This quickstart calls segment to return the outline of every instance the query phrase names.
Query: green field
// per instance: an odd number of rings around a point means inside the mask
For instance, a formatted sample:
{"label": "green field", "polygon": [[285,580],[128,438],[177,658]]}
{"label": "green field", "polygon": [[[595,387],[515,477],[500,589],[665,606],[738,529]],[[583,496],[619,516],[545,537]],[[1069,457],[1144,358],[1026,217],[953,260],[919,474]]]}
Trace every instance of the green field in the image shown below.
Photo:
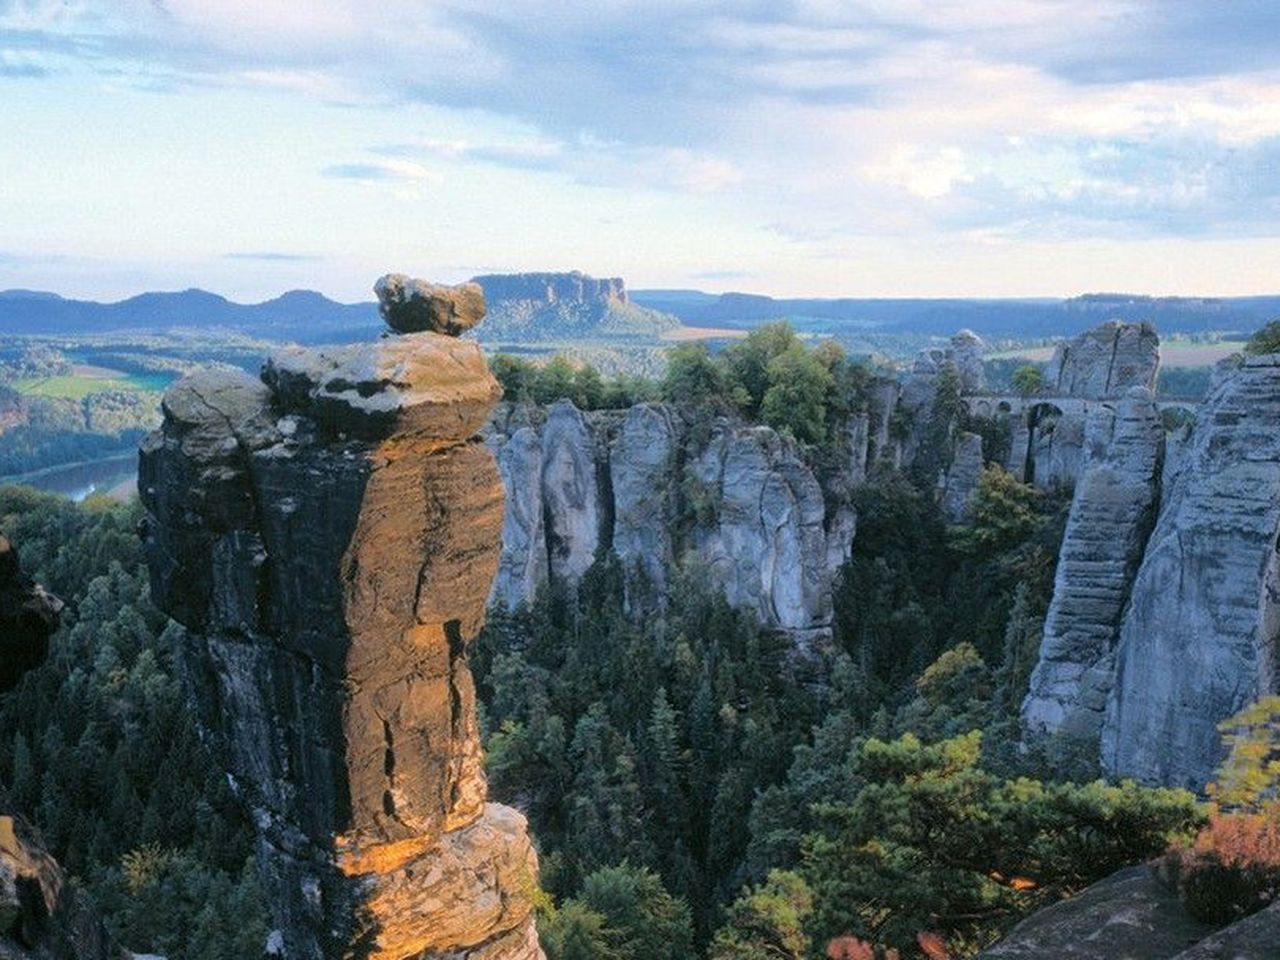
{"label": "green field", "polygon": [[133,392],[162,391],[174,377],[166,374],[129,374],[104,368],[82,366],[69,375],[17,379],[7,385],[24,395],[81,400],[92,394],[110,391],[128,391]]}

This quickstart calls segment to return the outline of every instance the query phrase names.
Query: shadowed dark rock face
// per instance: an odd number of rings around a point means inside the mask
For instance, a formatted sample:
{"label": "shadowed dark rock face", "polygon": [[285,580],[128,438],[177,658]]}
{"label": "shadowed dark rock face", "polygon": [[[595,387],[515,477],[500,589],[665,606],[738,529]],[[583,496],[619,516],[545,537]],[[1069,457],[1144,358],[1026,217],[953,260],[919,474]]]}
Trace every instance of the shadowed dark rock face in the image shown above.
{"label": "shadowed dark rock face", "polygon": [[61,868],[45,851],[35,831],[23,820],[10,816],[0,816],[0,958],[7,960],[104,960],[122,955],[110,946],[103,930],[84,896],[67,884]]}
{"label": "shadowed dark rock face", "polygon": [[502,486],[491,454],[475,437],[500,393],[476,345],[426,331],[353,347],[309,351],[285,348],[269,361],[260,382],[240,374],[206,373],[183,379],[165,394],[163,427],[143,443],[139,487],[147,513],[144,536],[155,601],[189,629],[181,659],[201,717],[259,831],[259,857],[285,957],[540,959],[528,897],[538,868],[519,813],[487,802],[466,646],[479,630],[498,559],[503,511]]}
{"label": "shadowed dark rock face", "polygon": [[47,655],[49,638],[58,625],[63,603],[22,573],[17,549],[4,537],[0,535],[0,692],[13,687],[27,671],[41,664]]}

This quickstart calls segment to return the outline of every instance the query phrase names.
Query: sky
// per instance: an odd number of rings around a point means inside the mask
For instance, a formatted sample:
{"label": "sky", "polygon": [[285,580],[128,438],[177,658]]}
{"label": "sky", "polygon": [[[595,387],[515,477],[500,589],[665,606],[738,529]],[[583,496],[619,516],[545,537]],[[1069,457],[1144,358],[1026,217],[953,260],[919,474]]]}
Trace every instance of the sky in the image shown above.
{"label": "sky", "polygon": [[0,0],[0,284],[99,299],[198,286],[247,302],[306,287],[346,301],[369,299],[372,280],[389,269],[448,283],[486,272],[575,269],[625,278],[630,286],[741,290],[790,296],[1066,296],[1092,291],[1219,295],[1280,292],[1280,4],[1270,0],[448,0],[113,0]]}

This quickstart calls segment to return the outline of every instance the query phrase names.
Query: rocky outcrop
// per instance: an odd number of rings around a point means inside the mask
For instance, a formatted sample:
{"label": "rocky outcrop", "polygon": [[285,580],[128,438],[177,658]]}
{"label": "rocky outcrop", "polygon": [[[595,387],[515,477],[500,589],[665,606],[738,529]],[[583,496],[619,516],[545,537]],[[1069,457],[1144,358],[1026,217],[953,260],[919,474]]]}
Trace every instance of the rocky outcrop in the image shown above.
{"label": "rocky outcrop", "polygon": [[606,451],[597,448],[595,435],[588,429],[583,414],[569,401],[561,401],[551,407],[543,428],[541,484],[550,572],[567,583],[576,584],[594,561],[603,534],[602,521],[603,507],[598,473],[600,460]]}
{"label": "rocky outcrop", "polygon": [[489,601],[509,610],[534,597],[539,587],[547,582],[550,567],[546,544],[544,503],[541,483],[543,446],[537,427],[526,422],[506,425],[510,434],[501,434],[492,428],[486,432],[486,440],[494,451],[505,492],[505,504],[500,561]]}
{"label": "rocky outcrop", "polygon": [[[822,487],[791,444],[767,427],[736,428],[722,422],[705,448],[688,465],[690,475],[702,489],[712,491],[717,504],[714,517],[699,523],[691,534],[692,549],[709,571],[731,605],[753,611],[761,625],[790,631],[799,638],[829,629],[831,614],[831,582],[834,571],[830,569]],[[834,552],[847,555],[848,545]]]}
{"label": "rocky outcrop", "polygon": [[675,317],[630,303],[622,278],[594,278],[575,271],[570,273],[542,273],[476,276],[471,283],[482,287],[489,307],[489,315],[480,334],[485,341],[539,340],[554,341],[589,335],[597,337],[653,336],[680,325]]}
{"label": "rocky outcrop", "polygon": [[565,302],[604,305],[610,302],[629,302],[624,281],[621,277],[595,278],[578,271],[561,273],[535,273],[482,275],[473,278],[472,282],[481,285],[486,300],[491,310],[508,301],[539,301],[551,304]]}
{"label": "rocky outcrop", "polygon": [[1013,424],[1008,469],[1018,477],[1041,488],[1069,488],[1078,483],[1089,461],[1086,432],[1089,412],[1098,401],[1119,400],[1135,387],[1154,391],[1159,365],[1159,339],[1151,325],[1111,321],[1058,345],[1047,369],[1043,400],[1034,398],[1026,404],[1025,413]]}
{"label": "rocky outcrop", "polygon": [[44,849],[35,831],[23,819],[0,815],[0,958],[7,960],[107,960],[122,957],[121,953],[111,946],[86,897],[68,882],[58,864]]}
{"label": "rocky outcrop", "polygon": [[609,458],[613,508],[612,545],[627,575],[629,605],[633,613],[641,614],[657,609],[665,595],[668,584],[668,574],[675,562],[676,491],[670,477],[677,461],[679,434],[675,415],[666,405],[646,403],[634,406],[627,412],[610,447]]}
{"label": "rocky outcrop", "polygon": [[1116,679],[1107,707],[1102,739],[1103,765],[1113,773],[1173,785],[1202,787],[1221,757],[1217,724],[1260,696],[1277,691],[1277,637],[1280,633],[1280,560],[1277,556],[1280,513],[1280,354],[1252,358],[1222,369],[1198,414],[1191,440],[1136,577],[1117,652]]}
{"label": "rocky outcrop", "polygon": [[12,688],[26,672],[41,664],[47,656],[49,638],[58,625],[63,603],[22,572],[17,550],[5,536],[0,535],[0,691]]}
{"label": "rocky outcrop", "polygon": [[1151,865],[1139,865],[1122,870],[1075,895],[1036,912],[1014,927],[1000,942],[978,954],[977,960],[1271,960],[1280,955],[1280,903],[1217,930],[1187,915],[1176,892],[1162,882]]}
{"label": "rocky outcrop", "polygon": [[968,516],[970,498],[978,486],[984,465],[982,438],[979,434],[964,431],[956,439],[953,459],[946,476],[942,494],[942,511],[948,521],[954,524],[962,523]]}
{"label": "rocky outcrop", "polygon": [[1022,710],[1028,729],[1039,734],[1059,732],[1096,741],[1115,674],[1114,658],[1122,617],[1136,570],[1158,509],[1164,430],[1154,402],[1146,388],[1134,387],[1127,399],[1093,409],[1088,422],[1086,465],[1074,495],[1059,555],[1054,591],[1046,619],[1040,654]]}
{"label": "rocky outcrop", "polygon": [[381,315],[391,329],[400,333],[433,332],[456,337],[479,323],[486,313],[484,293],[480,286],[473,282],[451,287],[413,279],[401,274],[388,274],[379,279],[374,288]]}
{"label": "rocky outcrop", "polygon": [[509,503],[498,576],[490,599],[508,610],[530,600],[550,575],[574,587],[602,549],[613,549],[625,571],[628,608],[639,615],[661,607],[672,571],[690,563],[700,564],[730,601],[754,611],[763,626],[805,635],[830,630],[832,578],[848,555],[857,521],[849,501],[853,487],[865,478],[869,451],[867,416],[852,417],[842,441],[839,469],[822,484],[791,442],[770,429],[723,418],[695,432],[675,407],[647,402],[623,411],[580,412],[566,400],[549,407],[501,404],[485,430],[486,441],[497,457]]}
{"label": "rocky outcrop", "polygon": [[960,379],[962,391],[966,393],[977,393],[986,389],[985,372],[982,360],[987,348],[985,343],[974,331],[962,329],[951,337],[946,356],[955,366]]}
{"label": "rocky outcrop", "polygon": [[1083,470],[1086,457],[1086,435],[1087,414],[1060,412],[1054,406],[1047,406],[1031,416],[1032,426],[1028,436],[1031,477],[1034,483],[1041,488],[1068,488],[1077,482]]}
{"label": "rocky outcrop", "polygon": [[1112,319],[1066,342],[1058,344],[1046,372],[1046,393],[1095,399],[1120,396],[1131,387],[1140,386],[1154,391],[1159,363],[1159,340],[1154,327],[1147,323],[1127,323]]}
{"label": "rocky outcrop", "polygon": [[902,391],[901,383],[896,379],[884,377],[875,377],[869,389],[868,432],[868,449],[865,464],[869,466],[881,462],[896,466],[900,465],[901,453],[899,440],[894,433],[894,416]]}
{"label": "rocky outcrop", "polygon": [[500,393],[476,345],[427,331],[339,349],[279,351],[257,381],[240,374],[204,373],[183,379],[165,394],[163,426],[143,442],[138,489],[147,512],[142,529],[155,602],[188,629],[179,656],[202,722],[258,829],[259,861],[283,956],[308,960],[339,957],[514,960],[539,958],[529,899],[538,866],[519,813],[487,803],[466,647],[481,625],[500,550],[504,494],[494,459],[476,436]]}

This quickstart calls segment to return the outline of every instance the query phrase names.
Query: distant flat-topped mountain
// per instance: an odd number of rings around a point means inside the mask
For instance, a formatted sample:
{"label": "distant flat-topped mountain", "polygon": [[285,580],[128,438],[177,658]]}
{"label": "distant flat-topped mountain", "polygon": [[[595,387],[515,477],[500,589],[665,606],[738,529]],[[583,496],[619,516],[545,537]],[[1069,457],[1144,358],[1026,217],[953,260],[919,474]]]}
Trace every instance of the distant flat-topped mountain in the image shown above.
{"label": "distant flat-topped mountain", "polygon": [[479,331],[480,338],[491,341],[546,341],[590,337],[624,338],[629,337],[652,337],[680,325],[677,317],[632,303],[622,278],[595,278],[574,270],[568,273],[541,273],[484,275],[473,278],[484,288],[489,313]]}
{"label": "distant flat-topped mountain", "polygon": [[[0,291],[0,334],[85,334],[124,331],[158,331],[176,328],[226,329],[265,339],[310,342],[362,340],[376,336],[382,325],[375,301],[344,305],[311,290],[296,290],[257,304],[240,304],[199,288],[175,292],[150,292],[112,303],[68,299],[49,292],[17,289]],[[651,337],[680,324],[675,317],[631,303],[622,278],[593,278],[580,272],[483,275],[474,279],[485,289],[489,316],[477,332],[483,341],[553,341],[566,339]]]}

